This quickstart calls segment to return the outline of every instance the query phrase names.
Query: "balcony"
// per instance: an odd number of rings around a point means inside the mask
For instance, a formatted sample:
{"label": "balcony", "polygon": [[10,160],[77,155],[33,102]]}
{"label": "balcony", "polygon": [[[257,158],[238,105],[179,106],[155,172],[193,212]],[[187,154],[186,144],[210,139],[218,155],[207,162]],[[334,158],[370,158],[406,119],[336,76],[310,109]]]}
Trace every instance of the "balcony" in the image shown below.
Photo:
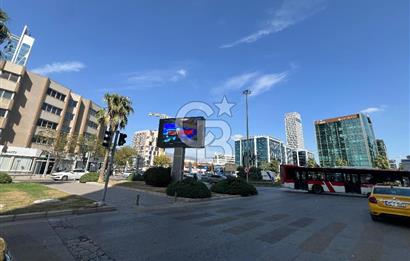
{"label": "balcony", "polygon": [[0,98],[0,108],[7,110],[11,110],[12,105],[12,101],[14,100],[8,99]]}
{"label": "balcony", "polygon": [[0,88],[6,90],[13,92],[17,92],[18,91],[19,83],[11,81],[6,79],[0,78]]}
{"label": "balcony", "polygon": [[60,116],[53,113],[42,110],[40,116],[41,119],[47,120],[52,122],[59,123],[60,121]]}

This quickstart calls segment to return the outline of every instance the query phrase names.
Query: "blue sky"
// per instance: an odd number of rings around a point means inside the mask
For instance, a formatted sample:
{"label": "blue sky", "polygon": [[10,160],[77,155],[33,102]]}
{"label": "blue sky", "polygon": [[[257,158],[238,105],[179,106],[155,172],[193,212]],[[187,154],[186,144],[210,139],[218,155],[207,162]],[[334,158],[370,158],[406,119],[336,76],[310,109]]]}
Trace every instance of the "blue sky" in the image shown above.
{"label": "blue sky", "polygon": [[370,112],[376,136],[385,140],[391,159],[410,154],[409,75],[409,2],[405,0],[390,1],[356,0],[342,1],[316,0],[240,1],[153,1],[86,1],[50,0],[36,1],[2,0],[2,6],[10,15],[9,27],[18,34],[26,23],[36,40],[28,66],[29,70],[38,71],[102,105],[102,96],[107,90],[131,97],[135,110],[126,129],[129,136],[136,130],[157,128],[158,120],[146,115],[151,111],[174,115],[181,106],[191,101],[219,102],[225,94],[229,101],[236,103],[232,110],[232,117],[222,116],[231,126],[233,134],[245,134],[243,88],[251,88],[255,94],[250,99],[250,133],[271,135],[284,140],[284,112],[297,111],[302,115],[306,148],[317,152],[313,121],[364,111]]}

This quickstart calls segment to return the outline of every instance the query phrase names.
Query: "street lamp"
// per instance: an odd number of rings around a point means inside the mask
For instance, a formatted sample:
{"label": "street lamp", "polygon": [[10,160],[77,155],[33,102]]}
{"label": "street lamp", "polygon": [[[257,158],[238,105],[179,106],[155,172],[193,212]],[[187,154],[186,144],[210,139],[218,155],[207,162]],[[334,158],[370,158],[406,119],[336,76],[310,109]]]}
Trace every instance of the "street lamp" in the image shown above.
{"label": "street lamp", "polygon": [[249,160],[250,152],[249,139],[249,131],[248,112],[248,97],[251,93],[252,92],[248,89],[244,90],[242,93],[244,96],[245,94],[246,108],[246,145],[246,164],[247,172],[248,170],[246,177],[248,183],[249,164],[250,158]]}

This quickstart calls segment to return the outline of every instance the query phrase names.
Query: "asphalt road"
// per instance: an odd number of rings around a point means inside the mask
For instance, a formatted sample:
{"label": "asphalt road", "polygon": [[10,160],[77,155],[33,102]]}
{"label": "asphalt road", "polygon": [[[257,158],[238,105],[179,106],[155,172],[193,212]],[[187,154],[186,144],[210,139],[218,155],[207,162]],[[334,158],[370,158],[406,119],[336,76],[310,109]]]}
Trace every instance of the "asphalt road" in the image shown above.
{"label": "asphalt road", "polygon": [[405,222],[393,220],[374,222],[369,217],[366,198],[325,195],[314,195],[306,193],[288,192],[273,188],[259,188],[259,195],[255,197],[221,200],[195,204],[176,204],[162,202],[158,207],[140,207],[132,206],[128,208],[123,205],[117,212],[95,214],[0,224],[0,233],[9,241],[11,250],[17,260],[407,260],[410,256],[410,226]]}

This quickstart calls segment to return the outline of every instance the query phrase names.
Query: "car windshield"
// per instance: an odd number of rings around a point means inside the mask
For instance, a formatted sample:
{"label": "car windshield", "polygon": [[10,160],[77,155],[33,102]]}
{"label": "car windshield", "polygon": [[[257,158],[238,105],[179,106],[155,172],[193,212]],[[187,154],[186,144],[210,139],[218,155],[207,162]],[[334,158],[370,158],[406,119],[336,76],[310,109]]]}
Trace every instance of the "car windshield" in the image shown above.
{"label": "car windshield", "polygon": [[377,187],[376,189],[375,187],[373,193],[376,194],[394,195],[403,196],[410,196],[410,189],[401,188],[395,187],[391,188],[387,188]]}

